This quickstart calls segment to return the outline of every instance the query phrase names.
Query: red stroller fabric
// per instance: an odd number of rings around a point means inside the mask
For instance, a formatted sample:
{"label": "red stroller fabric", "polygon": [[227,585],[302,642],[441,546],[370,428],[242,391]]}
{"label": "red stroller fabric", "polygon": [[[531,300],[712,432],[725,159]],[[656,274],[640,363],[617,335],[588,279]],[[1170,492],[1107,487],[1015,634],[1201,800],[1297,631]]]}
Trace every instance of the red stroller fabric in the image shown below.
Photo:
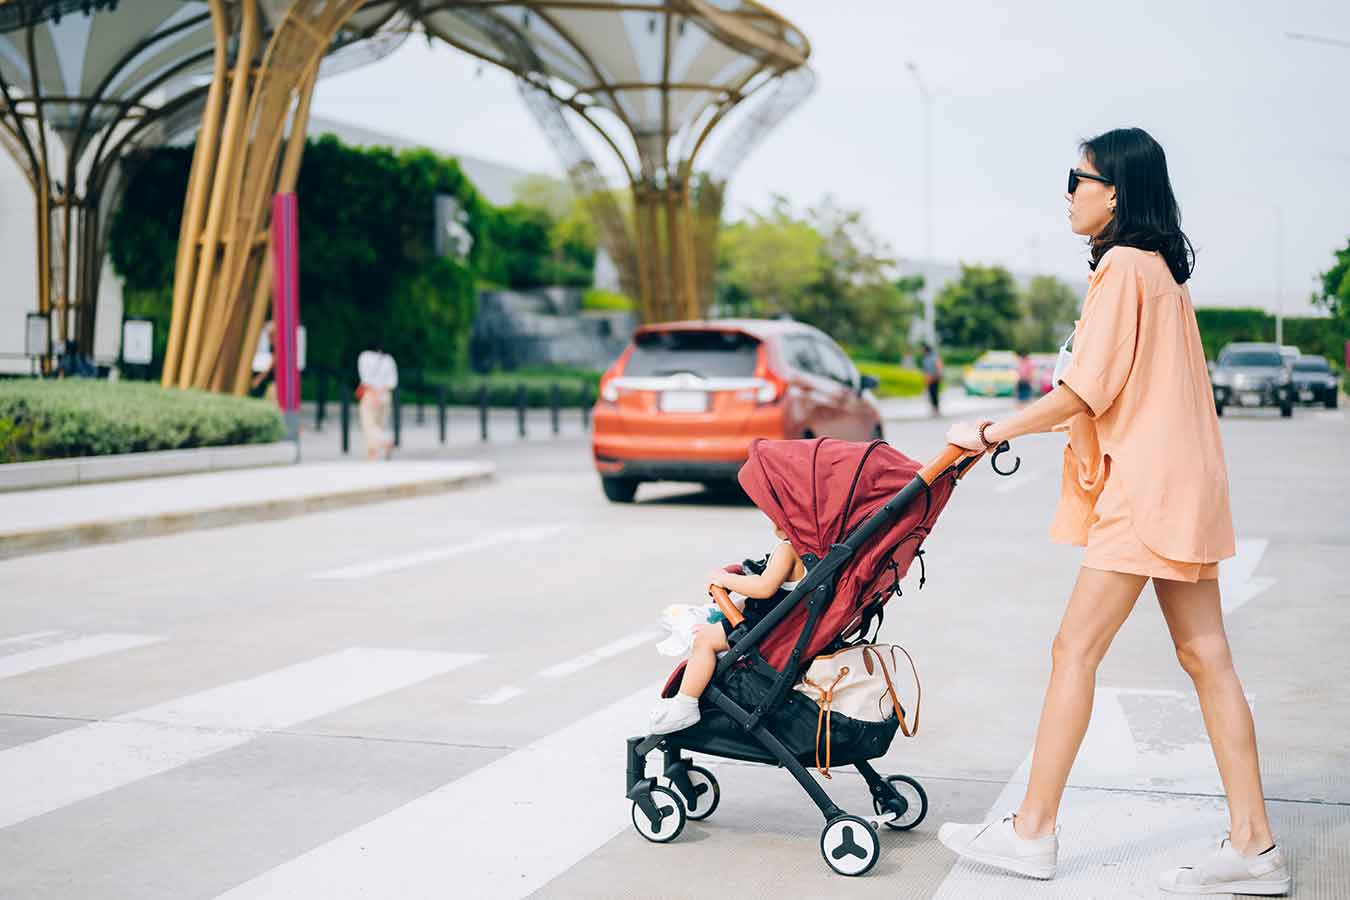
{"label": "red stroller fabric", "polygon": [[[881,441],[861,443],[825,438],[810,440],[756,440],[750,447],[748,460],[739,472],[739,483],[757,507],[785,532],[797,552],[824,558],[833,544],[839,542],[914,479],[923,465]],[[916,497],[889,528],[879,531],[844,567],[828,607],[820,617],[803,655],[807,661],[859,624],[863,610],[880,590],[884,600],[897,576],[903,578],[932,525],[950,497],[954,482],[951,476],[938,478],[927,493]],[[803,602],[758,644],[759,653],[770,666],[782,671],[805,624],[807,609]],[[898,573],[889,567],[894,560]]]}

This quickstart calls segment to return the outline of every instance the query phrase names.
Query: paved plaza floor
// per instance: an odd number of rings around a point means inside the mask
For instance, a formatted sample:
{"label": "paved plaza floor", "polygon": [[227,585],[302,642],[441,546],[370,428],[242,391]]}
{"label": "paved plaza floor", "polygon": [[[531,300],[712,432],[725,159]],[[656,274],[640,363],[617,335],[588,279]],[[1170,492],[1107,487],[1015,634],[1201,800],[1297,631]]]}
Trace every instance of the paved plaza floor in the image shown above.
{"label": "paved plaza floor", "polygon": [[[943,820],[974,821],[1006,812],[1018,801],[1049,666],[1049,645],[1081,553],[1045,538],[1058,487],[1062,437],[1021,439],[1022,472],[1002,480],[983,465],[964,480],[927,545],[927,587],[912,576],[887,613],[883,635],[913,652],[925,685],[920,735],[897,739],[877,769],[918,777],[932,802],[927,819],[910,833],[882,833],[882,860],[865,878],[832,876],[819,857],[820,814],[783,770],[714,759],[722,805],[667,846],[650,845],[633,831],[623,793],[623,738],[638,732],[672,661],[654,652],[656,612],[670,602],[696,602],[709,567],[762,552],[771,540],[769,524],[754,508],[684,485],[644,486],[634,506],[608,505],[589,466],[587,439],[579,430],[556,438],[445,451],[497,464],[496,481],[452,492],[267,521],[22,556],[0,562],[0,897],[33,900],[240,898],[887,898],[1154,897],[1158,869],[1187,862],[1219,840],[1226,823],[1220,788],[1194,696],[1177,663],[1149,588],[1101,668],[1091,726],[1063,804],[1060,877],[1048,883],[1006,878],[955,860],[935,839]],[[1220,572],[1234,654],[1255,714],[1276,834],[1293,855],[1296,898],[1350,897],[1350,705],[1344,700],[1350,627],[1349,431],[1344,413],[1299,410],[1291,421],[1258,412],[1223,419],[1240,552]],[[888,440],[920,459],[937,452],[946,423],[900,418],[887,425]],[[872,811],[859,777],[839,770],[826,788],[852,812]]]}

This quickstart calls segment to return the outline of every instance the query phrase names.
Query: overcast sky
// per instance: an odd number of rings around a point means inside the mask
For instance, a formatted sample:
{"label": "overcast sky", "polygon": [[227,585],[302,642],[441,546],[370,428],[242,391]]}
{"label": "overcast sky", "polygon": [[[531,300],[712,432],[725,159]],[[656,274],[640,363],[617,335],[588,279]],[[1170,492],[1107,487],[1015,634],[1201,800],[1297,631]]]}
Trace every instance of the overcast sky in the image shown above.
{"label": "overcast sky", "polygon": [[[1085,250],[1067,228],[1063,184],[1080,139],[1114,127],[1137,125],[1150,131],[1165,147],[1187,230],[1199,250],[1192,294],[1203,305],[1273,305],[1281,283],[1288,312],[1303,311],[1316,276],[1350,237],[1350,48],[1289,39],[1286,32],[1315,34],[1350,43],[1350,4],[1343,0],[1299,0],[1280,4],[1250,0],[1143,0],[1111,5],[1032,0],[941,4],[868,0],[772,0],[769,4],[799,26],[811,41],[817,91],[744,162],[731,183],[729,215],[764,206],[774,192],[803,207],[831,194],[842,205],[859,208],[900,257],[919,257],[923,250],[922,104],[905,61],[916,62],[934,97],[934,255],[941,260],[991,263],[1083,279]],[[511,77],[445,46],[415,38],[380,63],[322,81],[314,105],[319,114],[532,170],[559,173],[557,159],[517,97]],[[1283,219],[1283,279],[1276,235]],[[610,165],[597,143],[596,161]]]}

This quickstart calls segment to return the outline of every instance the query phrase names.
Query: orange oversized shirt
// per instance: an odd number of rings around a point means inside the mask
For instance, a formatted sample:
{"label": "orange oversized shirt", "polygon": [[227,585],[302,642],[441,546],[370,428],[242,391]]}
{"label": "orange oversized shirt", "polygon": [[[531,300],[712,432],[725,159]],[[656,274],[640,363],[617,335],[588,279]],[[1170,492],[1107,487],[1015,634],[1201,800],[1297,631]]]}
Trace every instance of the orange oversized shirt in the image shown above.
{"label": "orange oversized shirt", "polygon": [[1110,478],[1121,480],[1137,536],[1154,553],[1177,562],[1213,563],[1233,555],[1235,548],[1226,466],[1205,357],[1188,288],[1177,285],[1161,255],[1118,245],[1104,255],[1092,277],[1072,346],[1072,363],[1061,378],[1091,409],[1069,420],[1061,496],[1050,531],[1053,541],[1085,545],[1092,511],[1106,474],[1104,458],[1111,457]]}

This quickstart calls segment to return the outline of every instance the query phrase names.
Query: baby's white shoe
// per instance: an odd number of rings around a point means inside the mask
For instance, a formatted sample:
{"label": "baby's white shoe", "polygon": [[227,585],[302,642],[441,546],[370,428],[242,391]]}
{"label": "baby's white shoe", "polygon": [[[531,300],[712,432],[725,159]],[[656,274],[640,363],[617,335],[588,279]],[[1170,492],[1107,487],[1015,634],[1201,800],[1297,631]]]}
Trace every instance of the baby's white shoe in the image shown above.
{"label": "baby's white shoe", "polygon": [[1281,848],[1277,845],[1257,856],[1245,857],[1234,849],[1228,839],[1224,839],[1217,850],[1197,865],[1174,868],[1163,873],[1159,881],[1160,889],[1167,892],[1191,894],[1234,894],[1281,895],[1289,892],[1291,885],[1288,863]]}
{"label": "baby's white shoe", "polygon": [[698,700],[678,692],[674,697],[660,699],[651,712],[649,730],[649,734],[669,734],[691,726],[699,721],[701,717]]}
{"label": "baby's white shoe", "polygon": [[1021,838],[1013,828],[1014,815],[1010,815],[996,822],[981,824],[967,824],[945,823],[939,830],[939,840],[950,849],[967,859],[1018,874],[1040,879],[1051,879],[1056,874],[1058,844],[1057,833],[1033,839]]}

